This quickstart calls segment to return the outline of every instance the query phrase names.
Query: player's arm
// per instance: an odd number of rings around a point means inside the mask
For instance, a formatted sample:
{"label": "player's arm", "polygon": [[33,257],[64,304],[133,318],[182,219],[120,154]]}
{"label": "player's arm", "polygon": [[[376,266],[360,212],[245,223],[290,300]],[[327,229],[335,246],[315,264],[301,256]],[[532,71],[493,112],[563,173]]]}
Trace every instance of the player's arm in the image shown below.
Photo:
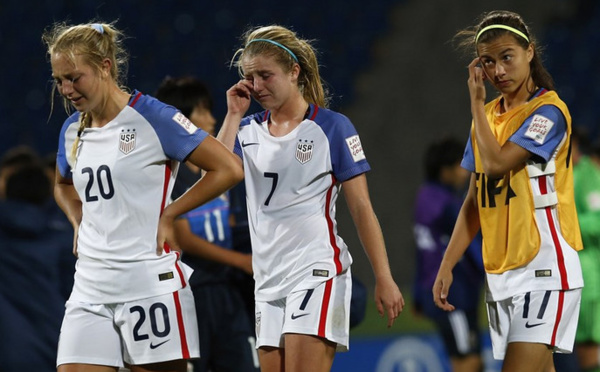
{"label": "player's arm", "polygon": [[474,122],[475,134],[475,139],[479,146],[479,150],[483,168],[486,175],[490,178],[500,178],[510,171],[530,158],[531,153],[522,147],[510,141],[501,146],[492,132],[485,111],[485,96],[484,75],[481,67],[477,67],[480,58],[475,58],[469,66],[469,78],[468,82],[471,100],[471,110]]}
{"label": "player's arm", "polygon": [[395,320],[402,311],[405,303],[402,295],[392,276],[390,268],[382,231],[376,216],[373,210],[368,191],[366,177],[364,173],[343,182],[342,187],[347,204],[357,230],[359,238],[372,267],[376,281],[375,292],[375,299],[378,311],[382,317],[387,311],[388,321],[388,327],[391,327]]}
{"label": "player's arm", "polygon": [[243,79],[230,88],[227,92],[227,104],[228,110],[222,126],[216,138],[223,143],[230,151],[233,151],[237,134],[241,120],[248,109],[251,101],[252,84],[249,80]]}
{"label": "player's arm", "polygon": [[188,161],[206,171],[202,178],[197,182],[180,197],[164,209],[160,220],[157,241],[158,245],[157,249],[160,254],[166,241],[172,248],[179,249],[175,238],[173,225],[175,218],[217,197],[241,181],[244,175],[239,158],[231,152],[220,142],[213,137],[208,136],[196,147],[188,157]]}
{"label": "player's arm", "polygon": [[440,266],[433,288],[433,298],[436,305],[444,310],[449,311],[454,310],[454,306],[447,302],[448,292],[453,280],[452,271],[455,266],[464,254],[466,250],[480,228],[480,224],[477,205],[476,192],[476,181],[475,174],[472,174],[468,191],[460,211],[451,237]]}
{"label": "player's arm", "polygon": [[175,231],[180,242],[179,247],[186,253],[208,260],[213,261],[240,269],[249,274],[252,274],[252,259],[250,254],[246,254],[226,249],[210,242],[193,233],[190,227],[189,222],[186,218],[180,218],[175,221]]}
{"label": "player's arm", "polygon": [[60,173],[57,165],[55,180],[54,196],[57,203],[67,217],[74,229],[73,254],[77,256],[77,238],[78,230],[82,217],[82,203],[76,191],[72,182],[72,179],[63,177]]}

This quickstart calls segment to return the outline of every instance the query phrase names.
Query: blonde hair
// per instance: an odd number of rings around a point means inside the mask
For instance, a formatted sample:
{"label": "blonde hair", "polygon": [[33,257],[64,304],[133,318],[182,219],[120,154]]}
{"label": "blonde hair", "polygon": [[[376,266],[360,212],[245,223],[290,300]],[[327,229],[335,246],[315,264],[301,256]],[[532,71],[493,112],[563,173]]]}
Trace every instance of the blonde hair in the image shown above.
{"label": "blonde hair", "polygon": [[[301,39],[291,30],[279,25],[263,26],[248,30],[242,37],[243,46],[236,51],[231,63],[236,66],[241,77],[244,77],[241,62],[244,57],[264,54],[275,57],[276,61],[281,65],[285,72],[290,72],[296,62],[300,67],[300,73],[298,77],[298,86],[305,100],[310,103],[323,107],[328,107],[330,99],[327,95],[327,90],[320,76],[316,52],[309,40]],[[264,42],[265,39],[273,42]]]}
{"label": "blonde hair", "polygon": [[[113,23],[92,23],[76,25],[69,25],[62,22],[54,24],[50,29],[43,31],[42,40],[47,46],[48,59],[54,54],[61,54],[67,57],[74,63],[77,55],[82,56],[86,62],[100,71],[103,61],[108,58],[112,62],[110,74],[116,85],[125,90],[124,83],[124,77],[127,73],[128,55],[123,46],[124,34],[115,28]],[[82,112],[79,117],[79,125],[78,132],[71,151],[71,159],[75,161],[80,137],[83,129],[90,126],[92,117],[88,113]],[[54,80],[51,96],[51,111],[53,110],[57,84]],[[70,113],[71,107],[67,98],[62,96],[65,110]]]}

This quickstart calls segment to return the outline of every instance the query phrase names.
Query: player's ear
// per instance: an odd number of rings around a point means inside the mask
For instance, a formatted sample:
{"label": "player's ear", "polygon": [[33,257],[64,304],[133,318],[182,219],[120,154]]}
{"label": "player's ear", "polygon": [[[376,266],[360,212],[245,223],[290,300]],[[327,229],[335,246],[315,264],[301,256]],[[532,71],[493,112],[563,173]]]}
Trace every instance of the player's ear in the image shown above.
{"label": "player's ear", "polygon": [[535,50],[534,45],[533,43],[530,43],[526,51],[528,62],[531,62],[535,54]]}
{"label": "player's ear", "polygon": [[297,81],[300,73],[301,72],[301,68],[299,64],[297,63],[295,63],[292,68],[291,73],[291,74],[293,81]]}
{"label": "player's ear", "polygon": [[102,62],[100,67],[101,73],[101,77],[104,78],[108,78],[111,76],[111,72],[112,62],[109,58],[105,58]]}

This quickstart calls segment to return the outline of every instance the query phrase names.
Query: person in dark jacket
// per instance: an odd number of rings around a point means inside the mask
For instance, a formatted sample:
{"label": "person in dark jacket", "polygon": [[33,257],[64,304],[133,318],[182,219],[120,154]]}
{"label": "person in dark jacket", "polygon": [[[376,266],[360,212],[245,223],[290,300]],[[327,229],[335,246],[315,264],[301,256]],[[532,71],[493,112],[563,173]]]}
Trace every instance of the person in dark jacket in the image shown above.
{"label": "person in dark jacket", "polygon": [[2,257],[0,263],[0,333],[3,337],[0,343],[0,369],[5,372],[30,371],[55,371],[57,347],[57,343],[67,295],[63,289],[68,286],[63,283],[72,279],[75,267],[65,268],[64,264],[72,255],[71,251],[72,239],[71,235],[53,227],[49,204],[51,200],[51,188],[50,181],[43,166],[32,157],[29,162],[23,162],[13,168],[5,180],[5,199],[0,201],[0,249]]}
{"label": "person in dark jacket", "polygon": [[429,145],[425,155],[425,167],[426,179],[418,192],[414,208],[414,231],[417,250],[417,273],[413,291],[415,311],[433,321],[443,340],[454,371],[459,372],[481,371],[482,365],[480,354],[481,348],[478,329],[478,311],[484,276],[480,238],[474,240],[464,257],[454,269],[454,280],[452,296],[456,310],[452,312],[446,312],[436,307],[431,300],[431,290],[460,209],[469,173],[460,166],[464,145],[458,140],[451,138],[443,138]]}

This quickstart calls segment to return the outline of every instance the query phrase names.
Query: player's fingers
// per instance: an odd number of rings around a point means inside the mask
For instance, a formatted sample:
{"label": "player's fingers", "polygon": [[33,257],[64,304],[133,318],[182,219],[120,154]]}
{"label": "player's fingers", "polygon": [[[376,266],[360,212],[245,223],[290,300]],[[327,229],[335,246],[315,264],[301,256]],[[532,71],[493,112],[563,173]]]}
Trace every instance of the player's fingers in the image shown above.
{"label": "player's fingers", "polygon": [[175,251],[181,252],[181,250],[176,240],[169,240],[164,243],[165,250],[168,250],[168,252]]}
{"label": "player's fingers", "polygon": [[479,62],[479,58],[476,58],[468,65],[469,77],[474,77],[475,75],[475,68]]}
{"label": "player's fingers", "polygon": [[157,239],[157,243],[156,252],[158,256],[162,255],[164,248],[166,244],[166,240],[162,237],[160,235]]}
{"label": "player's fingers", "polygon": [[403,297],[400,298],[399,309],[399,314],[402,313],[403,310],[405,305],[405,302]]}
{"label": "player's fingers", "polygon": [[440,307],[445,310],[448,310],[448,305],[449,305],[447,301],[449,289],[446,281],[442,281],[441,284],[441,288],[439,298],[441,306]]}
{"label": "player's fingers", "polygon": [[441,283],[440,298],[441,300],[446,301],[448,296],[449,288],[448,284],[446,281],[442,280]]}
{"label": "player's fingers", "polygon": [[440,300],[440,295],[441,289],[440,282],[437,280],[436,280],[432,289],[433,300],[436,305],[438,305]]}
{"label": "player's fingers", "polygon": [[392,326],[396,318],[398,317],[399,313],[398,309],[396,307],[392,306],[388,308],[388,320],[387,324],[388,328]]}
{"label": "player's fingers", "polygon": [[385,315],[383,314],[385,313],[383,304],[381,299],[379,298],[377,298],[376,301],[376,305],[378,312],[380,315],[381,316]]}
{"label": "player's fingers", "polygon": [[479,57],[475,57],[470,63],[468,66],[469,69],[474,68],[478,64],[480,63],[480,59]]}
{"label": "player's fingers", "polygon": [[252,90],[253,86],[252,85],[248,80],[242,79],[236,85],[237,89],[242,92],[245,94],[243,95],[251,95]]}

